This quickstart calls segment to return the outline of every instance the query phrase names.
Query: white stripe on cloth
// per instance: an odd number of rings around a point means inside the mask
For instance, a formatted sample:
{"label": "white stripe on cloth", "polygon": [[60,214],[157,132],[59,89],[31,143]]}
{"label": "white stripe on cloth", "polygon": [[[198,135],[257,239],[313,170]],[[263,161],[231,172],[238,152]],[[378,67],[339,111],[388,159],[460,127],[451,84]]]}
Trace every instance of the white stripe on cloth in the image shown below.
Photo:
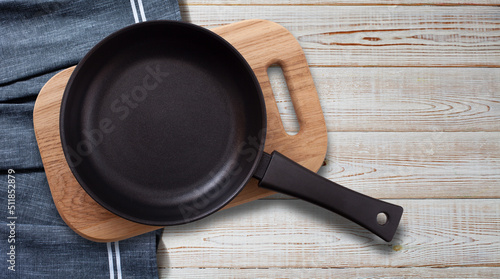
{"label": "white stripe on cloth", "polygon": [[118,279],[122,279],[121,264],[120,251],[119,247],[119,243],[117,240],[115,243],[114,241],[115,249],[115,254],[117,270],[117,277]]}
{"label": "white stripe on cloth", "polygon": [[132,9],[133,14],[135,22],[136,23],[140,22],[139,21],[139,20],[136,7],[135,5],[135,1],[134,0],[130,0],[130,2]]}
{"label": "white stripe on cloth", "polygon": [[107,245],[108,258],[109,266],[110,279],[114,279],[114,272],[113,257],[111,245],[112,244],[108,242]]}
{"label": "white stripe on cloth", "polygon": [[142,5],[142,0],[138,0],[138,3],[141,16],[143,22],[146,21],[146,17],[144,12],[143,3]]}

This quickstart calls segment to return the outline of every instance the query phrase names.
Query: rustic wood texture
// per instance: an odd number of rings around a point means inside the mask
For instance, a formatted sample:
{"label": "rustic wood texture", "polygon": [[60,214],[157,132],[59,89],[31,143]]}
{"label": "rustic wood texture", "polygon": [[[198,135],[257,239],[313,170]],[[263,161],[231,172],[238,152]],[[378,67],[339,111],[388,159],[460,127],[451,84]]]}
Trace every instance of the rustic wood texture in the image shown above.
{"label": "rustic wood texture", "polygon": [[242,278],[296,278],[300,279],[321,278],[500,278],[500,268],[494,267],[479,267],[461,268],[456,268],[359,268],[314,268],[304,269],[276,268],[270,269],[266,268],[262,269],[235,269],[203,268],[205,269],[191,268],[161,269],[161,278],[177,278],[181,279],[190,278],[196,279],[217,278],[225,279]]}
{"label": "rustic wood texture", "polygon": [[408,5],[412,6],[429,5],[447,6],[460,5],[482,5],[489,6],[500,5],[500,0],[450,0],[446,1],[438,0],[365,0],[287,0],[180,0],[178,4],[183,5],[237,5],[270,6],[274,5],[281,6],[297,5],[304,6],[320,6],[329,5],[336,6],[349,5],[353,6],[360,5]]}
{"label": "rustic wood texture", "polygon": [[[500,76],[500,68],[371,68],[330,67],[311,69],[329,132],[469,132],[487,131],[496,132],[500,131],[500,86],[498,81]],[[300,127],[295,120],[294,110],[286,90],[286,85],[278,79],[279,71],[273,67],[269,72],[273,88],[275,88],[276,101],[281,112],[284,126],[295,133]]]}
{"label": "rustic wood texture", "polygon": [[414,6],[407,7],[389,6],[285,6],[212,6],[195,6],[181,6],[184,19],[193,23],[212,28],[250,18],[260,18],[274,21],[284,26],[297,38],[304,49],[310,66],[385,67],[389,66],[404,67],[498,67],[500,63],[500,7],[491,6],[483,7],[454,7]]}
{"label": "rustic wood texture", "polygon": [[343,133],[329,133],[329,140],[326,164],[318,173],[349,188],[380,198],[500,198],[500,132],[470,133],[459,132],[447,133],[443,132],[387,133],[371,133],[345,132]]}
{"label": "rustic wood texture", "polygon": [[[267,131],[265,151],[270,152],[277,150],[312,170],[317,171],[322,164],[326,153],[327,143],[327,131],[316,90],[305,58],[300,45],[288,31],[278,24],[262,20],[250,20],[215,29],[213,30],[234,45],[246,59],[254,71],[260,83],[265,98],[267,114]],[[159,227],[143,225],[128,221],[113,214],[99,205],[86,194],[73,176],[65,160],[60,142],[59,125],[59,108],[65,86],[74,68],[69,68],[56,75],[43,87],[36,101],[34,112],[34,126],[41,155],[55,204],[61,216],[72,229],[82,236],[93,241],[106,242],[120,240],[160,228]],[[285,132],[269,81],[267,71],[268,67],[275,62],[282,67],[290,92],[291,99],[296,111],[301,130],[298,134],[292,137]],[[226,208],[245,203],[274,193],[258,187],[256,180],[252,179],[243,190]]]}
{"label": "rustic wood texture", "polygon": [[419,267],[453,267],[474,266],[497,267],[500,260],[500,201],[496,199],[444,199],[436,200],[390,200],[406,208],[399,229],[392,242],[387,243],[351,222],[328,211],[300,200],[261,200],[220,212],[201,221],[179,227],[169,227],[165,229],[162,243],[159,249],[159,268],[243,268],[253,269],[272,268],[314,268]]}
{"label": "rustic wood texture", "polygon": [[[407,1],[395,0],[243,0],[180,0],[183,19],[210,28],[249,18],[261,18],[278,22],[291,31],[304,49],[318,92],[328,128],[328,155],[320,174],[351,188],[402,205],[405,209],[402,224],[395,240],[387,244],[355,225],[326,211],[282,194],[278,194],[216,214],[201,222],[165,230],[158,255],[161,278],[466,278],[500,278],[500,118],[500,2],[496,0],[411,0]],[[271,69],[269,73],[284,126],[292,134],[300,130],[291,102],[277,69]]]}
{"label": "rustic wood texture", "polygon": [[[418,132],[413,133],[381,132],[374,133],[354,132],[348,132],[336,133],[330,132],[327,155],[324,164],[318,172],[322,176],[352,189],[374,197],[386,199],[425,198],[459,199],[468,198],[500,198],[500,133],[496,132],[477,133],[461,132],[446,133]],[[289,196],[281,194],[276,194],[264,199],[296,199]]]}

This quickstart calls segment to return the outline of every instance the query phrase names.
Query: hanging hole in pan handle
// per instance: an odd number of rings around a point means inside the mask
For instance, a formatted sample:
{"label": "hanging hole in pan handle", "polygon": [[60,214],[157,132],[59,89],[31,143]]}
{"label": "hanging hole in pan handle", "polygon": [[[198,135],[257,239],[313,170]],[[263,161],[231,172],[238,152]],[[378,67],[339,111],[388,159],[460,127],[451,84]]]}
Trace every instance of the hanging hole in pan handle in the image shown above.
{"label": "hanging hole in pan handle", "polygon": [[389,220],[388,217],[388,216],[385,212],[381,212],[377,214],[377,223],[382,226],[387,224]]}

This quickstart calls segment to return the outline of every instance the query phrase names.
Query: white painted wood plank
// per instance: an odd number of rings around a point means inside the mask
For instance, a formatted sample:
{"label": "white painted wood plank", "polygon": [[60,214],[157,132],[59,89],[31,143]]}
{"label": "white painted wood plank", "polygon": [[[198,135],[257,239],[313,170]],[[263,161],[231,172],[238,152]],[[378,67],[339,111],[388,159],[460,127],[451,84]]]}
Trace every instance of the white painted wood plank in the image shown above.
{"label": "white painted wood plank", "polygon": [[500,7],[469,7],[465,9],[460,7],[413,6],[407,7],[395,6],[259,6],[181,6],[182,15],[184,20],[210,28],[252,18],[268,19],[280,23],[294,34],[304,49],[310,65],[317,66],[430,66],[485,67],[500,66]]}
{"label": "white painted wood plank", "polygon": [[331,180],[358,191],[380,198],[437,198],[500,197],[500,133],[483,133],[479,132],[467,133],[328,133],[329,140],[326,165],[320,169],[319,174]]}
{"label": "white painted wood plank", "polygon": [[[329,141],[326,163],[317,173],[344,186],[378,198],[500,198],[500,133],[347,133],[328,133]],[[293,199],[290,195],[276,194],[265,199]]]}
{"label": "white painted wood plank", "polygon": [[446,1],[438,0],[310,0],[306,1],[302,0],[180,0],[179,5],[262,5],[266,6],[273,5],[330,5],[334,6],[347,5],[499,5],[500,1],[496,0],[450,0]]}
{"label": "white painted wood plank", "polygon": [[[311,72],[314,79],[329,131],[407,131],[411,132],[422,131],[500,131],[500,68],[361,68],[312,68]],[[285,126],[288,130],[297,132],[299,128],[290,98],[284,81],[279,79],[279,68],[273,67],[268,70],[277,103]]]}
{"label": "white painted wood plank", "polygon": [[318,268],[296,269],[271,268],[255,269],[200,268],[161,268],[159,271],[161,279],[190,278],[198,278],[202,279],[211,278],[225,279],[234,278],[300,278],[304,279],[317,278],[416,278],[500,278],[500,268],[494,267],[468,267],[466,268],[332,268],[328,269]]}
{"label": "white painted wood plank", "polygon": [[472,267],[485,266],[496,267],[500,266],[500,199],[478,200],[446,200],[391,200],[391,202],[402,205],[405,209],[399,230],[391,243],[386,243],[367,231],[335,214],[305,202],[296,200],[260,200],[219,212],[205,219],[186,225],[165,228],[159,250],[159,268],[342,268],[365,267]]}

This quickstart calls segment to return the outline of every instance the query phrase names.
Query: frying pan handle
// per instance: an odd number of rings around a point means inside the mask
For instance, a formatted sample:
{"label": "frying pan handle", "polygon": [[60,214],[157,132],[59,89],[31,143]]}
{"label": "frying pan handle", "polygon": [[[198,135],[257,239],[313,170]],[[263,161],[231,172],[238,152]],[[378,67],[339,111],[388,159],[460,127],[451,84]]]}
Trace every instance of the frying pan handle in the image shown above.
{"label": "frying pan handle", "polygon": [[[325,208],[338,214],[362,226],[388,242],[392,240],[402,216],[403,207],[389,203],[367,196],[344,187],[318,175],[296,163],[275,150],[271,155],[264,153],[259,168],[254,176],[261,180],[259,186],[275,191],[287,194],[310,202]],[[385,214],[387,219],[384,225],[379,224],[377,217],[380,213]]]}

